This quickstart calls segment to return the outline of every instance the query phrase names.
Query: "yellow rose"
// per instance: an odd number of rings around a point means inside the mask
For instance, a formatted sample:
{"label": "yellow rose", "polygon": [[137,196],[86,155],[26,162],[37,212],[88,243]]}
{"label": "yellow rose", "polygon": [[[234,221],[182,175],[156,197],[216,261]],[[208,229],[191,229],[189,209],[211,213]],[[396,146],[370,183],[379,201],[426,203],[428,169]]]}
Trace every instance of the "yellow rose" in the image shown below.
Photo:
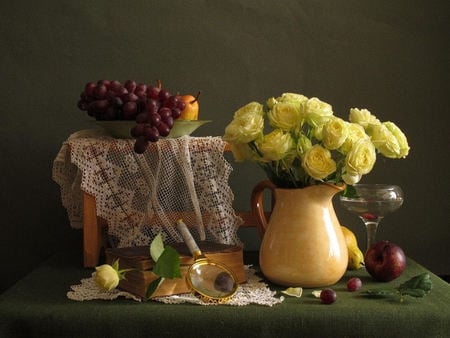
{"label": "yellow rose", "polygon": [[311,135],[319,141],[322,141],[323,137],[323,125],[319,125],[317,126],[312,128],[311,131]]}
{"label": "yellow rose", "polygon": [[400,129],[398,126],[396,126],[393,122],[387,121],[389,122],[383,122],[383,123],[387,128],[395,137],[396,138],[400,148],[399,152],[397,156],[399,158],[403,158],[407,156],[409,152],[410,147],[409,147],[407,139],[405,135]]}
{"label": "yellow rose", "polygon": [[234,119],[250,114],[248,115],[253,115],[255,114],[263,116],[264,115],[263,106],[263,105],[257,102],[251,102],[247,104],[238,109],[234,114]]}
{"label": "yellow rose", "polygon": [[362,126],[366,129],[367,128],[371,125],[379,125],[380,121],[376,118],[376,116],[372,114],[369,110],[365,109],[352,108],[350,109],[349,120],[350,122],[358,124]]}
{"label": "yellow rose", "polygon": [[266,106],[269,108],[267,109],[272,109],[274,105],[278,103],[277,99],[273,97],[269,98],[266,102]]}
{"label": "yellow rose", "polygon": [[294,147],[294,143],[292,138],[289,133],[285,133],[280,129],[276,129],[265,136],[259,144],[258,142],[258,148],[263,155],[263,161],[277,161],[287,156],[292,151]]}
{"label": "yellow rose", "polygon": [[304,168],[308,175],[317,180],[323,179],[330,175],[336,171],[336,165],[335,161],[331,157],[331,152],[327,149],[317,144],[307,150],[303,157],[302,162],[302,167]]}
{"label": "yellow rose", "polygon": [[346,139],[339,149],[339,151],[343,154],[347,154],[351,149],[355,143],[361,139],[369,139],[369,137],[365,132],[364,128],[360,125],[355,123],[347,123],[347,126],[348,134]]}
{"label": "yellow rose", "polygon": [[304,117],[310,126],[316,127],[324,124],[333,116],[332,106],[329,104],[320,100],[320,99],[313,97],[301,103],[302,112]]}
{"label": "yellow rose", "polygon": [[355,173],[356,174],[346,173],[342,175],[342,178],[345,183],[349,185],[353,185],[359,182],[362,177],[362,175]]}
{"label": "yellow rose", "polygon": [[301,103],[309,99],[305,96],[300,94],[292,93],[283,93],[281,96],[276,98],[274,97],[269,98],[266,102],[268,109],[272,109],[274,105],[275,105],[281,102],[288,102],[300,104]]}
{"label": "yellow rose", "polygon": [[309,99],[305,96],[301,94],[293,93],[283,93],[283,94],[275,100],[278,102],[288,102],[297,103],[299,104],[303,102],[308,100]]}
{"label": "yellow rose", "polygon": [[98,286],[105,290],[110,291],[118,286],[120,278],[118,273],[111,265],[105,264],[100,266],[96,267],[95,280]]}
{"label": "yellow rose", "polygon": [[399,158],[401,153],[401,148],[399,142],[396,137],[388,128],[385,124],[381,124],[372,127],[370,134],[372,142],[377,150],[387,158]]}
{"label": "yellow rose", "polygon": [[223,137],[224,140],[231,143],[248,143],[255,140],[261,136],[264,126],[264,119],[262,115],[259,110],[245,110],[241,110],[237,111],[235,118],[231,122],[225,129],[225,134]]}
{"label": "yellow rose", "polygon": [[275,104],[272,108],[268,113],[268,118],[272,127],[279,128],[285,131],[289,131],[301,127],[303,120],[300,108],[300,104],[293,102],[280,102]]}
{"label": "yellow rose", "polygon": [[339,118],[333,118],[328,121],[323,127],[322,134],[322,140],[323,144],[327,149],[331,150],[338,149],[344,142],[347,138],[348,132],[347,125],[345,121]]}
{"label": "yellow rose", "polygon": [[362,139],[356,142],[350,151],[346,156],[345,161],[345,172],[351,175],[360,174],[358,175],[363,175],[368,173],[372,170],[376,160],[376,156],[375,147],[369,139]]}

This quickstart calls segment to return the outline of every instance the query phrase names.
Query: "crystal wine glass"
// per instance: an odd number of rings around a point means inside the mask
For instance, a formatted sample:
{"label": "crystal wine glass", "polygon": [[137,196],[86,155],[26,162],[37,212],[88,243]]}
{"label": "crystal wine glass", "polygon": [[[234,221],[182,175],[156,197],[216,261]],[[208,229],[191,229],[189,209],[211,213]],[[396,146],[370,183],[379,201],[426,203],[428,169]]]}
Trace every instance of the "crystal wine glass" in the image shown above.
{"label": "crystal wine glass", "polygon": [[366,228],[367,236],[366,250],[370,248],[376,241],[376,236],[377,228],[382,218],[388,214],[393,212],[399,208],[403,203],[403,193],[401,188],[397,185],[381,184],[354,184],[355,194],[354,196],[340,196],[340,201],[344,208],[360,217],[364,223]]}

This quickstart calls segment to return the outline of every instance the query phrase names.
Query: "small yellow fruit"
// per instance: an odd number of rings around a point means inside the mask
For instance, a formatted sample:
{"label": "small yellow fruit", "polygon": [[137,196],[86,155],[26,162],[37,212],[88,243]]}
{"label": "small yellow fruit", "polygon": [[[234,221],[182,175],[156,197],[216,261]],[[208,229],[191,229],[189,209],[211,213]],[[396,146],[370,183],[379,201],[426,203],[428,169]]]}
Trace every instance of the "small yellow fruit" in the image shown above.
{"label": "small yellow fruit", "polygon": [[344,226],[341,226],[341,229],[344,235],[346,241],[346,245],[348,250],[348,264],[347,269],[352,270],[356,270],[360,268],[364,265],[364,256],[358,246],[357,239],[355,235],[351,230]]}
{"label": "small yellow fruit", "polygon": [[351,248],[348,248],[348,264],[347,268],[350,270],[357,270],[361,268],[364,264],[364,256],[361,250],[356,246],[355,246]]}
{"label": "small yellow fruit", "polygon": [[341,225],[341,229],[344,235],[346,242],[347,247],[350,248],[358,245],[356,236],[355,235],[351,230],[346,227]]}
{"label": "small yellow fruit", "polygon": [[185,102],[185,107],[181,112],[181,114],[179,118],[181,120],[198,120],[199,114],[199,97],[201,92],[199,91],[197,95],[198,96],[188,95],[184,95],[180,97],[181,100]]}

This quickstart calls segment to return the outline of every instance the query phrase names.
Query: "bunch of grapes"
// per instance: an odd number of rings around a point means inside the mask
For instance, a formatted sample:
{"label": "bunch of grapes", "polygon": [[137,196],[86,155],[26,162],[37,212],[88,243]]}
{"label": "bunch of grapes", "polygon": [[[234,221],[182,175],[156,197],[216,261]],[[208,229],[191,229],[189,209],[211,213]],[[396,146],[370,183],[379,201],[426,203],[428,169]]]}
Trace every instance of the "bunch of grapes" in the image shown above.
{"label": "bunch of grapes", "polygon": [[180,117],[182,111],[185,107],[185,102],[181,100],[178,94],[172,95],[168,90],[161,87],[161,83],[159,80],[156,86],[139,83],[139,84],[132,80],[128,80],[123,84],[118,81],[100,80],[96,83],[90,82],[86,84],[78,102],[78,108],[84,111],[97,120],[136,120],[136,125],[131,128],[130,133],[135,139],[134,151],[140,154],[144,152],[150,142],[157,142],[159,138],[168,136],[174,124],[174,121]]}

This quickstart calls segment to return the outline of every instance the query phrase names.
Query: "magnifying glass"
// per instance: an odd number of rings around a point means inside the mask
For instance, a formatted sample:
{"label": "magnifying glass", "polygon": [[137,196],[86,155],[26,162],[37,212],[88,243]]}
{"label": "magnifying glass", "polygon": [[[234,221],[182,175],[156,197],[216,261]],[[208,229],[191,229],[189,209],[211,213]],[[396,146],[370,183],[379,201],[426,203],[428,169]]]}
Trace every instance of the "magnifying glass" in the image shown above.
{"label": "magnifying glass", "polygon": [[225,303],[232,297],[237,290],[238,284],[235,275],[230,269],[219,263],[211,261],[207,257],[203,255],[197,244],[183,221],[180,218],[177,222],[177,227],[190,251],[194,258],[194,262],[189,268],[186,275],[186,281],[188,285],[194,292],[198,294],[203,301],[208,302],[212,302]]}

